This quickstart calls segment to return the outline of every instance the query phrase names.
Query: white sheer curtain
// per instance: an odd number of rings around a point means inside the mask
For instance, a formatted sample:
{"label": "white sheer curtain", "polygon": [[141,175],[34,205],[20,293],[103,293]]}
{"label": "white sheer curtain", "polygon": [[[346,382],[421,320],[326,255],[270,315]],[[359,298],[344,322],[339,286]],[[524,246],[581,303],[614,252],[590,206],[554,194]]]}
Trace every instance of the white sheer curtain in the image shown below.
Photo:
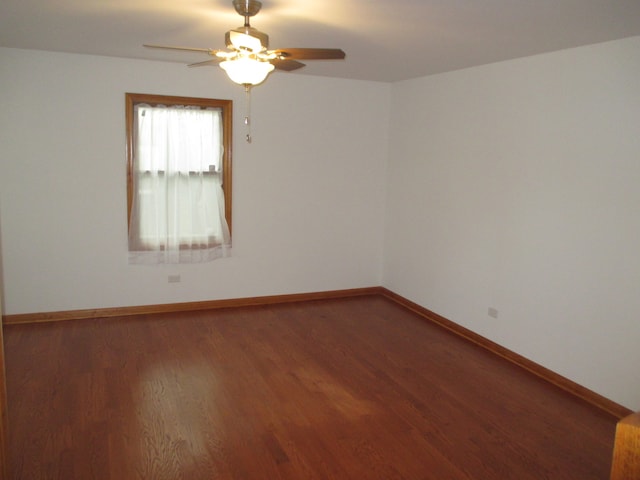
{"label": "white sheer curtain", "polygon": [[230,254],[230,233],[225,217],[225,205],[222,187],[222,119],[220,110],[177,106],[152,106],[139,104],[134,107],[133,195],[129,229],[129,262],[149,264],[162,263],[186,263],[207,262]]}

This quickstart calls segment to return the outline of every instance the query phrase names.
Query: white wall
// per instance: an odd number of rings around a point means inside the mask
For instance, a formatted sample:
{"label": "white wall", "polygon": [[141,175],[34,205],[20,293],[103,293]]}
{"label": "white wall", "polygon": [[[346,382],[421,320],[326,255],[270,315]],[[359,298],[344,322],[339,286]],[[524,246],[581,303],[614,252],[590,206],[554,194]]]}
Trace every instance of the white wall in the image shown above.
{"label": "white wall", "polygon": [[[284,294],[381,285],[384,175],[387,152],[390,85],[380,83],[320,78],[278,72],[253,91],[253,144],[246,145],[242,121],[245,109],[243,88],[229,83],[221,69],[204,67],[192,69],[176,64],[0,48],[0,195],[6,314],[167,303]],[[229,98],[234,99],[233,257],[206,264],[152,267],[127,265],[124,92]],[[181,274],[181,284],[168,284],[168,274]]]}
{"label": "white wall", "polygon": [[[384,278],[388,288],[468,328],[630,408],[640,410],[640,114],[640,36],[629,39],[510,61],[393,84]],[[487,316],[489,306],[498,309],[498,319]]]}

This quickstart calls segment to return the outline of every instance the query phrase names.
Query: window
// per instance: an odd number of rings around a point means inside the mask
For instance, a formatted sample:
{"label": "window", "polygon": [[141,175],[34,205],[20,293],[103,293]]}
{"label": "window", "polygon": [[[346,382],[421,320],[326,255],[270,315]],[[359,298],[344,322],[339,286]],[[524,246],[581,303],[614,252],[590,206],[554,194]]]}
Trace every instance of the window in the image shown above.
{"label": "window", "polygon": [[209,261],[229,254],[231,223],[231,135],[232,101],[126,93],[127,164],[127,197],[129,236],[129,263],[191,263]]}

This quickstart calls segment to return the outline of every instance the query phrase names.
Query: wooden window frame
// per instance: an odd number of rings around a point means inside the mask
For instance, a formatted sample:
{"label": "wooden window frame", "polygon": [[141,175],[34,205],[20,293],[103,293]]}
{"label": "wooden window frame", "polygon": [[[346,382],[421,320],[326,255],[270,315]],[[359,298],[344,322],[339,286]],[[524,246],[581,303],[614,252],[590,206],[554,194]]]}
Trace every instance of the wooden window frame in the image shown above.
{"label": "wooden window frame", "polygon": [[128,229],[130,228],[131,214],[134,193],[133,184],[134,152],[134,125],[135,121],[134,108],[136,104],[147,104],[152,106],[163,105],[167,106],[176,105],[195,106],[203,108],[221,108],[223,134],[222,183],[225,205],[225,216],[230,233],[232,228],[232,114],[233,104],[232,100],[215,99],[192,97],[131,93],[125,93],[125,102],[126,142],[127,174],[127,221]]}

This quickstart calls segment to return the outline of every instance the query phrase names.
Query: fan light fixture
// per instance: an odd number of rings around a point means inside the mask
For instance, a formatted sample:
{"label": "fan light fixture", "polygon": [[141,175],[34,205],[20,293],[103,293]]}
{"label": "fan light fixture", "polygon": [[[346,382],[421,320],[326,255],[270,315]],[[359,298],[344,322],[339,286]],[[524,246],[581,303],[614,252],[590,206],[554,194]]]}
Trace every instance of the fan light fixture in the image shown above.
{"label": "fan light fixture", "polygon": [[224,69],[230,79],[234,82],[241,85],[248,86],[258,85],[264,81],[269,73],[274,69],[274,65],[266,61],[262,61],[246,56],[239,56],[234,59],[227,60],[220,63],[220,67]]}
{"label": "fan light fixture", "polygon": [[259,0],[231,0],[237,13],[244,18],[244,25],[226,32],[225,39],[227,50],[219,50],[208,48],[201,48],[144,44],[145,47],[205,53],[215,58],[205,61],[189,64],[190,67],[218,64],[233,82],[244,86],[247,100],[247,114],[244,119],[248,129],[246,137],[247,142],[251,143],[250,124],[250,92],[252,87],[265,81],[270,72],[276,69],[289,72],[306,66],[299,60],[324,60],[345,59],[345,54],[342,50],[334,48],[290,48],[269,50],[269,38],[267,34],[250,26],[250,18],[254,16],[260,11],[262,4]]}

